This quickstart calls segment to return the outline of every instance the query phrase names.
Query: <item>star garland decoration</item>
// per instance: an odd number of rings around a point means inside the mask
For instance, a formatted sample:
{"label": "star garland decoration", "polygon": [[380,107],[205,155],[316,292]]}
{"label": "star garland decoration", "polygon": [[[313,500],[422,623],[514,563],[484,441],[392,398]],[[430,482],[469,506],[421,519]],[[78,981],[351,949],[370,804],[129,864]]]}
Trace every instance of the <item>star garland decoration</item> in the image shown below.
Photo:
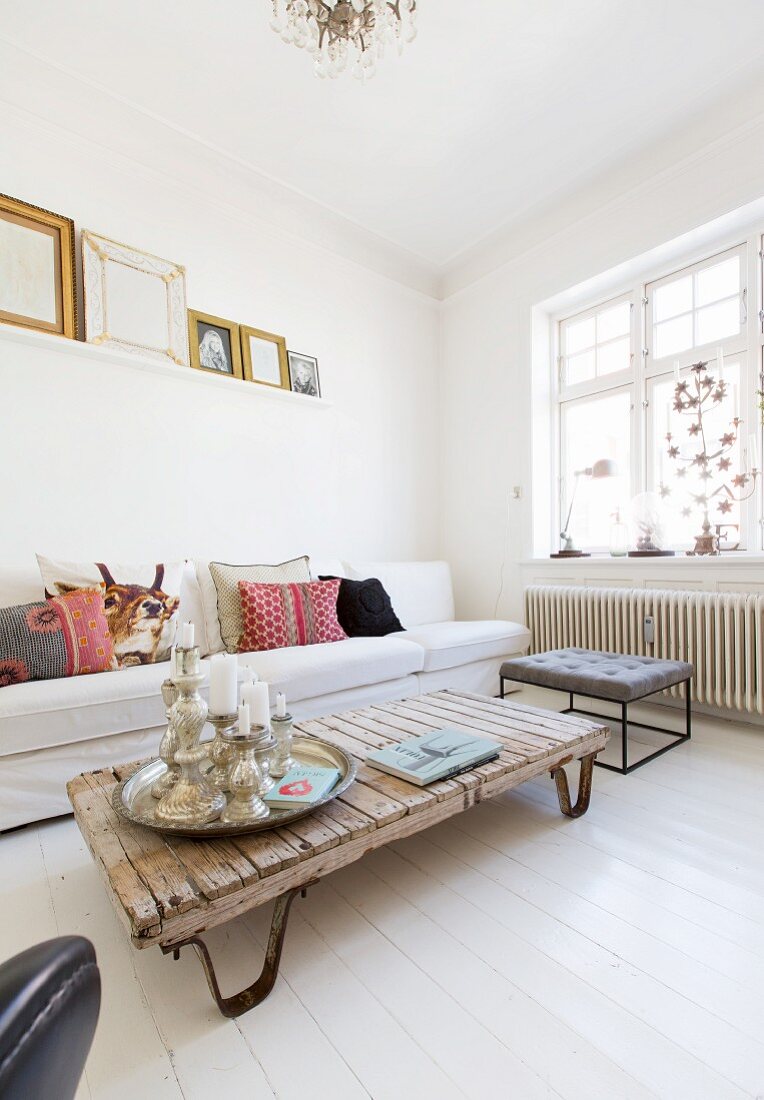
{"label": "star garland decoration", "polygon": [[[727,430],[716,440],[707,440],[703,417],[710,408],[721,405],[728,395],[728,384],[720,378],[717,382],[709,371],[707,362],[699,362],[692,365],[690,378],[678,381],[674,390],[673,411],[691,417],[687,430],[689,440],[699,445],[699,449],[690,457],[684,458],[672,432],[666,434],[668,458],[676,464],[676,476],[683,479],[691,469],[705,487],[705,492],[688,494],[704,516],[704,531],[710,531],[709,508],[716,497],[716,508],[722,516],[730,512],[734,503],[739,503],[751,497],[754,493],[759,470],[732,472],[731,452],[736,445],[742,420],[738,417],[733,417]],[[662,483],[659,487],[661,497],[666,498],[672,493],[670,487]],[[689,505],[681,509],[682,517],[688,517],[693,509]]]}

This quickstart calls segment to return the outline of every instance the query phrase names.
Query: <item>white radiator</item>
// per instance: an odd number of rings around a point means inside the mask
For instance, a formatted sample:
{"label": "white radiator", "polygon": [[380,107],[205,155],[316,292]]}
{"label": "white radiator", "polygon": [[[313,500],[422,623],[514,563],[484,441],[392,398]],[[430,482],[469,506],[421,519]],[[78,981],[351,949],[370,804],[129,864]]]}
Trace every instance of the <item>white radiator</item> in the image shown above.
{"label": "white radiator", "polygon": [[[531,653],[572,646],[616,652],[684,660],[694,664],[693,697],[700,703],[764,714],[764,595],[691,591],[574,587],[539,584],[525,589],[526,621],[532,633]],[[645,643],[644,617],[652,615],[655,625],[654,644]],[[683,688],[675,687],[665,693],[679,698]]]}

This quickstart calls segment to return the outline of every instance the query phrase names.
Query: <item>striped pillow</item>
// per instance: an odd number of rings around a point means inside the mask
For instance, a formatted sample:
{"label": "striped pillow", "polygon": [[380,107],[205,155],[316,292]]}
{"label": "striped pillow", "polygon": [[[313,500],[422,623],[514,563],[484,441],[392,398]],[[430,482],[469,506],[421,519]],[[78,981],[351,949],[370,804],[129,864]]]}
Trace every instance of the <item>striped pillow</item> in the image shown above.
{"label": "striped pillow", "polygon": [[0,609],[0,688],[27,681],[51,679],[105,671],[117,668],[113,645],[105,615],[103,594],[99,591],[83,589],[70,594],[41,602]]}
{"label": "striped pillow", "polygon": [[340,641],[347,638],[337,619],[337,603],[340,581],[336,580],[281,584],[267,584],[240,580],[238,584],[241,600],[243,629],[238,648],[238,652],[251,652]]}

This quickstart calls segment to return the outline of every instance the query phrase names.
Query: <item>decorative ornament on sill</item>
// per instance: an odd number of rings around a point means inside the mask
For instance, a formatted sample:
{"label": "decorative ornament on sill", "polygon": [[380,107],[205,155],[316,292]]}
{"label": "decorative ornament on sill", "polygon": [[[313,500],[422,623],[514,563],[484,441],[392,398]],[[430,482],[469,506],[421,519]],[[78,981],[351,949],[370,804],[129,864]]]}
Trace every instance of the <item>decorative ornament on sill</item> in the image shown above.
{"label": "decorative ornament on sill", "polygon": [[417,0],[272,0],[273,12],[271,27],[284,41],[305,49],[314,57],[316,74],[320,77],[336,77],[350,66],[355,77],[363,80],[374,75],[377,60],[383,58],[386,46],[395,47],[401,54],[404,42],[411,43],[416,35],[416,16]]}
{"label": "decorative ornament on sill", "polygon": [[[707,361],[692,364],[690,379],[679,379],[678,364],[675,369],[674,412],[691,417],[687,436],[698,448],[692,457],[684,457],[671,431],[666,436],[668,457],[677,464],[677,476],[684,478],[689,471],[696,472],[702,483],[701,492],[688,492],[691,503],[682,508],[682,516],[691,516],[693,503],[703,514],[702,533],[696,537],[695,547],[688,555],[716,555],[720,553],[720,542],[728,525],[719,520],[714,534],[709,514],[714,499],[718,497],[716,508],[722,517],[731,511],[733,503],[740,503],[753,497],[760,471],[755,436],[749,438],[746,468],[737,473],[732,470],[732,452],[737,443],[742,420],[736,416],[732,418],[727,429],[716,439],[707,439],[703,417],[710,408],[722,404],[728,395],[728,384],[720,377],[718,381],[709,373]],[[660,490],[662,498],[669,497],[671,490],[662,483]]]}

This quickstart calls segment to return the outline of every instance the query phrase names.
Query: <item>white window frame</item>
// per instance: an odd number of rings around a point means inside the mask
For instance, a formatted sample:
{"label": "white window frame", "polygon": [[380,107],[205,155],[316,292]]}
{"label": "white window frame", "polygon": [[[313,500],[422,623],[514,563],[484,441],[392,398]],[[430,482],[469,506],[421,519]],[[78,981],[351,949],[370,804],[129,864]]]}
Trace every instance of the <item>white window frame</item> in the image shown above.
{"label": "white window frame", "polygon": [[[737,254],[740,258],[740,265],[742,288],[740,293],[741,329],[740,333],[721,342],[726,354],[739,354],[748,348],[748,288],[749,276],[747,262],[747,246],[744,242],[734,247],[723,250],[692,264],[681,266],[670,273],[646,283],[643,298],[645,309],[645,372],[648,377],[654,373],[664,373],[673,368],[674,361],[678,360],[681,368],[703,359],[713,358],[718,341],[700,345],[693,345],[690,349],[658,358],[652,344],[654,328],[653,310],[655,291],[679,278],[693,276],[701,271],[712,267]],[[697,307],[694,301],[694,281],[693,277],[693,323]]]}
{"label": "white window frame", "polygon": [[[720,345],[725,356],[739,358],[742,366],[740,403],[745,447],[748,435],[754,432],[759,442],[759,465],[764,465],[764,437],[756,390],[764,388],[764,232],[760,225],[752,232],[706,247],[701,255],[687,256],[682,262],[676,261],[666,270],[646,273],[637,285],[612,287],[614,291],[579,309],[567,309],[550,317],[553,359],[552,414],[553,441],[556,450],[553,469],[558,480],[552,496],[551,545],[556,549],[568,497],[562,469],[563,447],[561,406],[570,401],[597,396],[616,389],[632,388],[632,417],[631,494],[658,488],[648,484],[653,451],[652,426],[649,403],[655,381],[672,374],[677,360],[681,369],[701,360],[713,361]],[[679,277],[711,267],[736,253],[740,256],[742,320],[740,333],[723,341],[693,347],[681,353],[656,359],[652,353],[653,320],[652,303],[655,289]],[[561,342],[562,323],[583,319],[623,300],[632,302],[632,342],[631,369],[569,386],[565,384]],[[764,548],[764,477],[760,477],[757,493],[741,506],[741,550],[760,553]],[[600,547],[580,547],[593,552],[609,549]]]}
{"label": "white window frame", "polygon": [[[593,392],[584,393],[557,402],[559,454],[558,460],[559,478],[559,508],[560,524],[557,528],[557,538],[559,542],[559,533],[570,503],[570,496],[574,488],[573,484],[567,485],[562,469],[562,461],[566,451],[566,444],[564,426],[563,406],[571,406],[600,398],[612,396],[618,393],[626,393],[630,398],[630,425],[631,459],[629,473],[630,484],[634,493],[636,471],[635,458],[639,448],[635,435],[637,428],[633,379],[628,379],[618,385],[601,386]],[[588,545],[578,547],[589,552],[601,553],[610,550],[608,545]],[[601,455],[592,455],[592,461],[596,461]],[[620,377],[627,372],[619,372]],[[616,377],[616,374],[604,377]]]}
{"label": "white window frame", "polygon": [[[634,294],[630,292],[601,301],[585,310],[576,312],[560,319],[557,326],[558,363],[558,393],[560,402],[601,392],[606,389],[618,388],[631,381],[638,355],[639,331],[634,319],[638,317],[638,304]],[[631,307],[630,364],[628,369],[603,375],[577,384],[568,385],[565,379],[565,357],[563,353],[561,336],[563,324],[572,321],[583,321],[598,314],[607,308],[616,306],[624,302],[629,302]]]}

